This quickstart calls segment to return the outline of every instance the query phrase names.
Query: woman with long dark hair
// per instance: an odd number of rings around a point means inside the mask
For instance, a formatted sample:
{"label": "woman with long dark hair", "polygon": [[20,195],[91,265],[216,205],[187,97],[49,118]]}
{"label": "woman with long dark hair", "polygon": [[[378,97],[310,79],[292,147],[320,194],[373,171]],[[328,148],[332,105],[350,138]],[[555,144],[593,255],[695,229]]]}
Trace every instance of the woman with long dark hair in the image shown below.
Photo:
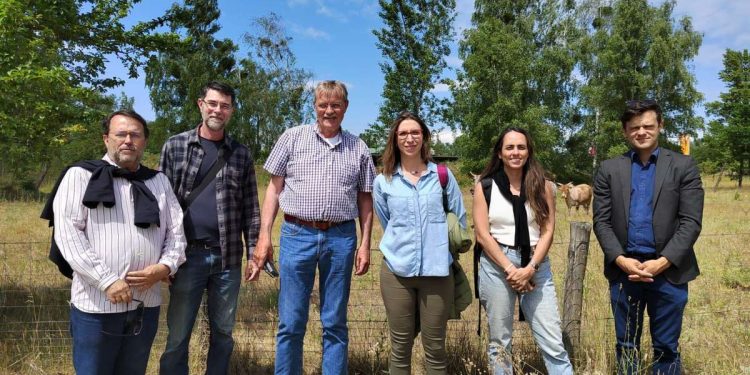
{"label": "woman with long dark hair", "polygon": [[[563,344],[557,302],[548,255],[554,232],[555,208],[554,185],[544,179],[545,171],[535,159],[531,137],[526,130],[514,126],[503,131],[493,149],[490,160],[475,188],[473,215],[477,242],[483,247],[479,270],[479,289],[480,301],[488,316],[490,340],[488,350],[491,372],[496,375],[513,373],[511,346],[515,301],[519,297],[522,312],[530,324],[535,341],[541,350],[548,374],[572,374],[572,367]],[[490,204],[488,208],[482,182],[485,178],[491,180]]]}
{"label": "woman with long dark hair", "polygon": [[[416,332],[421,331],[427,374],[447,374],[447,356],[445,347],[447,322],[453,301],[454,283],[451,273],[452,256],[449,251],[447,222],[443,204],[443,189],[438,178],[438,167],[430,158],[430,131],[420,117],[408,112],[402,112],[394,122],[390,130],[383,156],[383,173],[376,177],[373,188],[374,207],[384,231],[379,247],[384,258],[380,274],[380,285],[390,331],[391,352],[389,359],[390,374],[410,374],[412,349]],[[449,210],[456,214],[462,227],[466,229],[466,214],[459,186],[449,170],[446,189]]]}

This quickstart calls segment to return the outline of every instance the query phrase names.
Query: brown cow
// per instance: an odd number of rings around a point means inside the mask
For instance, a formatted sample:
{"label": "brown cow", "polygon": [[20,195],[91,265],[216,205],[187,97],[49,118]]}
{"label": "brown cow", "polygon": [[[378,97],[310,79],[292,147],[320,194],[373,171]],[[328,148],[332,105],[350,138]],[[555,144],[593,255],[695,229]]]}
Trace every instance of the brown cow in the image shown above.
{"label": "brown cow", "polygon": [[569,215],[571,206],[575,206],[577,213],[579,206],[583,206],[587,213],[593,196],[591,186],[586,184],[574,185],[572,183],[564,184],[558,184],[560,194],[565,200],[568,210]]}

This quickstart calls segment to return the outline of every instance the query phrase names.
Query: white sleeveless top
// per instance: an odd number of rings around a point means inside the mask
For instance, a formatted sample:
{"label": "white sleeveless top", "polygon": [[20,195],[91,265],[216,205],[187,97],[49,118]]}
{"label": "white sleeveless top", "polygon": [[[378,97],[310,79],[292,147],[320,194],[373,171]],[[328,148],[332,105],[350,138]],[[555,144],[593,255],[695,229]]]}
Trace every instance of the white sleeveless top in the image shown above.
{"label": "white sleeveless top", "polygon": [[[492,184],[491,199],[489,210],[489,226],[490,234],[500,243],[511,246],[515,246],[515,224],[512,204],[502,194],[493,180]],[[540,228],[534,217],[534,213],[527,200],[525,204],[526,210],[530,243],[531,247],[536,245],[540,236]]]}

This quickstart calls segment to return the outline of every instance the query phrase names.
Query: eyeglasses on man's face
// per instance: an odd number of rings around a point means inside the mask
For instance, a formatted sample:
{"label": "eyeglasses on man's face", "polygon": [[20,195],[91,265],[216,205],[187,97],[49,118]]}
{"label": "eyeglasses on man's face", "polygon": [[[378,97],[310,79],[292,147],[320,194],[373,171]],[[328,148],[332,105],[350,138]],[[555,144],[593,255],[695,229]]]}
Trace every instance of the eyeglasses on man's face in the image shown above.
{"label": "eyeglasses on man's face", "polygon": [[219,109],[223,111],[228,111],[232,109],[232,105],[228,103],[221,103],[217,101],[213,100],[209,100],[199,99],[210,108],[214,110]]}
{"label": "eyeglasses on man's face", "polygon": [[121,132],[117,132],[108,136],[113,138],[119,141],[125,141],[129,136],[131,140],[132,141],[138,141],[144,138],[144,134],[140,132],[127,132],[123,131]]}
{"label": "eyeglasses on man's face", "polygon": [[132,302],[137,302],[137,308],[127,312],[123,326],[122,332],[118,333],[110,332],[102,329],[102,333],[112,336],[124,337],[131,336],[136,336],[140,334],[143,326],[144,310],[144,305],[143,301],[137,299],[133,299]]}

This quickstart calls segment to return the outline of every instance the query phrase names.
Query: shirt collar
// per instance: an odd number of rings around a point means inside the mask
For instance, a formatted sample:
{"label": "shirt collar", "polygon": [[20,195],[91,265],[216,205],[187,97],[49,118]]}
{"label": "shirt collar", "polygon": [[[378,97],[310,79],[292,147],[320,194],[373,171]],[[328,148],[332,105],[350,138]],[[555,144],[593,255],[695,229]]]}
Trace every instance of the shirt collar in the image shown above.
{"label": "shirt collar", "polygon": [[[102,158],[102,160],[116,167],[121,168],[121,167],[114,162],[109,156],[106,152]],[[139,162],[138,167],[136,170],[140,169],[141,165]]]}
{"label": "shirt collar", "polygon": [[[340,144],[344,142],[345,133],[346,131],[342,128],[344,127],[340,127],[339,132],[332,138],[330,139],[336,139],[338,136],[338,142],[332,147],[330,148],[334,148]],[[330,145],[326,140],[326,139],[320,131],[317,122],[314,123],[310,125],[314,131],[326,145],[330,147]]]}
{"label": "shirt collar", "polygon": [[[197,126],[188,133],[188,144],[195,143],[200,145],[199,128],[203,125],[200,122]],[[231,139],[225,128],[222,146],[227,149],[231,149]]]}
{"label": "shirt collar", "polygon": [[[658,158],[660,151],[660,147],[657,147],[651,154],[649,158],[649,162],[651,163],[655,163],[658,159]],[[630,150],[629,155],[632,162],[636,162],[640,164],[640,160],[637,154],[634,150]]]}

